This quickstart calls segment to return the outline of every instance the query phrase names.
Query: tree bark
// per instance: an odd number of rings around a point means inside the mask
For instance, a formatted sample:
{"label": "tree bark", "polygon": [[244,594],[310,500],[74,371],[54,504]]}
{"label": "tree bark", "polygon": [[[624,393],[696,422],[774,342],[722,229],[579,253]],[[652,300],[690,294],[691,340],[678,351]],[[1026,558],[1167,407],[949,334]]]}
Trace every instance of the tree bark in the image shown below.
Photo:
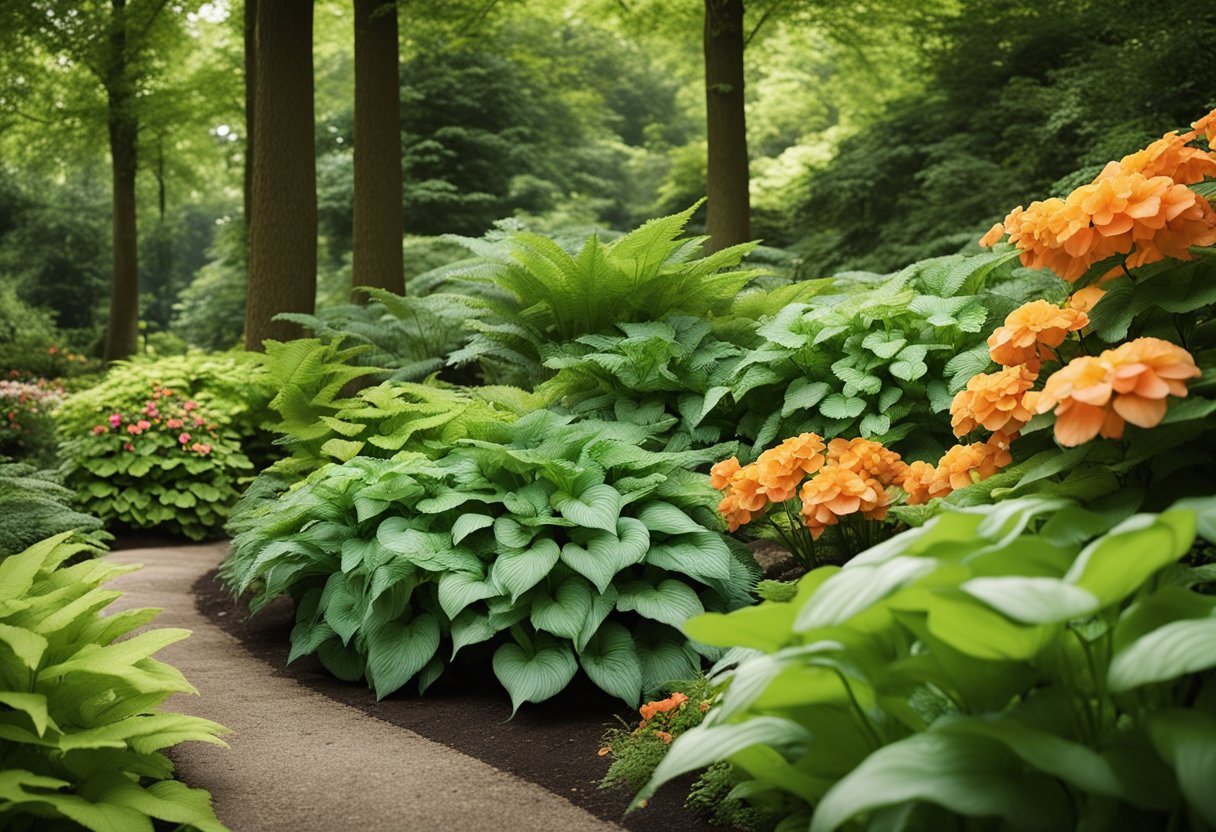
{"label": "tree bark", "polygon": [[354,287],[373,286],[404,295],[401,139],[398,60],[398,29],[396,4],[382,0],[355,0],[354,197],[352,295],[356,302],[365,302],[368,298]]}
{"label": "tree bark", "polygon": [[317,253],[317,215],[314,128],[314,89],[312,55],[313,3],[309,0],[257,0],[255,54],[256,73],[255,104],[257,127],[253,137],[252,212],[255,221],[250,229],[249,270],[245,325],[245,349],[261,351],[263,339],[289,340],[304,335],[300,325],[271,320],[281,312],[313,313],[315,306]]}
{"label": "tree bark", "polygon": [[137,146],[137,120],[134,111],[134,97],[127,64],[126,0],[111,0],[111,27],[108,39],[108,61],[105,81],[108,109],[108,127],[112,166],[112,281],[110,313],[104,348],[104,361],[109,362],[129,357],[137,351],[138,342],[139,297],[136,194]]}
{"label": "tree bark", "polygon": [[244,11],[244,48],[245,138],[243,196],[244,200],[244,221],[247,236],[252,223],[252,195],[253,143],[255,120],[256,59],[255,41],[257,0],[245,0]]}
{"label": "tree bark", "polygon": [[749,174],[744,93],[744,65],[743,0],[705,0],[704,45],[706,88],[708,154],[707,174],[708,196],[706,232],[710,237],[706,249],[713,251],[750,240]]}

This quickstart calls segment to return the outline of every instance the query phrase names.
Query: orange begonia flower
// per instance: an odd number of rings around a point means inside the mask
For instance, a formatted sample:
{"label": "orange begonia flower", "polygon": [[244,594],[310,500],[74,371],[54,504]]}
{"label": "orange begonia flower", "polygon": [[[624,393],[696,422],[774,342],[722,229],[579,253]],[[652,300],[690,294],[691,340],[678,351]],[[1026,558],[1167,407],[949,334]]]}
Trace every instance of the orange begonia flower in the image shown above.
{"label": "orange begonia flower", "polygon": [[726,489],[729,485],[732,477],[742,469],[736,456],[731,458],[718,462],[711,468],[710,475],[710,485],[714,488],[720,490]]}
{"label": "orange begonia flower", "polygon": [[1192,123],[1196,137],[1201,135],[1207,138],[1211,149],[1216,150],[1216,109]]}
{"label": "orange begonia flower", "polygon": [[753,518],[753,512],[747,510],[740,507],[737,495],[729,492],[721,501],[718,506],[718,512],[726,519],[729,531],[733,533],[740,527],[749,523]]}
{"label": "orange begonia flower", "polygon": [[829,443],[827,451],[828,464],[849,470],[861,476],[875,479],[883,486],[895,483],[903,477],[906,467],[899,454],[884,447],[881,443],[861,438],[856,438],[851,440],[835,439]]}
{"label": "orange begonia flower", "polygon": [[916,505],[925,503],[931,499],[948,495],[952,491],[947,480],[938,477],[938,469],[930,463],[921,461],[916,461],[909,464],[901,486],[908,494],[908,505]]}
{"label": "orange begonia flower", "polygon": [[803,485],[800,494],[802,505],[801,512],[814,540],[818,538],[827,526],[836,525],[839,517],[857,512],[869,514],[881,512],[884,516],[887,499],[880,483],[871,478],[866,478],[852,470],[835,465],[828,465],[823,468],[809,481]]}
{"label": "orange begonia flower", "polygon": [[824,459],[822,452],[824,447],[821,437],[812,433],[805,433],[800,436],[787,439],[779,445],[762,453],[755,464],[759,473],[758,478],[769,500],[773,502],[783,502],[794,497],[799,486],[807,474],[816,471],[823,465]]}
{"label": "orange begonia flower", "polygon": [[1140,173],[1147,177],[1165,177],[1183,185],[1198,183],[1207,178],[1216,176],[1216,156],[1199,148],[1189,147],[1186,142],[1195,137],[1193,133],[1181,136],[1175,130],[1153,142],[1142,150],[1124,157],[1117,164],[1123,173]]}
{"label": "orange begonia flower", "polygon": [[1029,372],[1037,373],[1044,358],[1055,358],[1054,348],[1062,344],[1068,333],[1079,330],[1089,324],[1087,313],[1078,310],[1060,307],[1045,300],[1037,300],[1025,304],[1008,315],[1003,324],[990,335],[987,341],[992,360],[1005,366],[1024,365]]}
{"label": "orange begonia flower", "polygon": [[940,490],[942,482],[948,483],[950,489],[957,490],[989,477],[1012,462],[1007,440],[1003,442],[981,442],[968,445],[957,445],[949,449],[939,462],[937,469],[937,479],[933,485]]}
{"label": "orange begonia flower", "polygon": [[981,426],[990,432],[1009,434],[1017,433],[1034,415],[1033,405],[1036,397],[1027,395],[1037,376],[1022,365],[1014,365],[991,374],[978,374],[970,379],[965,389],[956,394],[950,408],[954,433],[961,437]]}
{"label": "orange begonia flower", "polygon": [[998,222],[991,227],[981,238],[978,244],[982,247],[990,247],[994,245],[1002,239],[1006,232],[1004,223]]}
{"label": "orange begonia flower", "polygon": [[660,713],[666,713],[677,709],[680,705],[688,700],[688,696],[680,692],[676,692],[666,699],[658,701],[653,701],[642,706],[639,710],[643,720],[649,721],[656,715]]}
{"label": "orange begonia flower", "polygon": [[1092,285],[1076,291],[1069,298],[1067,303],[1068,308],[1088,314],[1101,299],[1105,294],[1105,290],[1095,285]]}

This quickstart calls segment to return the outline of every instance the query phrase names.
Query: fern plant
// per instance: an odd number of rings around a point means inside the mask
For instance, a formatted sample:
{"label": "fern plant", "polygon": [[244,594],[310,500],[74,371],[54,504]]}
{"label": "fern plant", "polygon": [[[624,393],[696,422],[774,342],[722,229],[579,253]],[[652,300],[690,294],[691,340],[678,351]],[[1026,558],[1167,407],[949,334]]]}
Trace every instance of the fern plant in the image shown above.
{"label": "fern plant", "polygon": [[206,792],[172,780],[173,765],[163,750],[187,740],[223,745],[224,727],[205,719],[162,711],[163,704],[174,694],[197,693],[178,670],[151,657],[159,650],[190,635],[181,629],[148,629],[129,635],[155,618],[156,610],[131,610],[103,617],[99,612],[121,594],[101,588],[107,581],[134,568],[91,559],[66,567],[86,546],[69,542],[69,531],[39,542],[0,562],[0,756],[0,827],[9,830],[152,830],[154,821],[203,832],[223,832]]}
{"label": "fern plant", "polygon": [[99,552],[111,536],[103,530],[101,521],[93,516],[75,511],[72,507],[75,494],[63,485],[52,471],[40,471],[29,465],[18,463],[0,463],[0,516],[5,520],[0,525],[0,558],[20,552],[40,540],[65,532],[71,533],[71,541],[87,544],[91,551]]}
{"label": "fern plant", "polygon": [[[466,274],[467,281],[493,284],[510,296],[505,300],[469,297],[468,304],[480,313],[468,322],[473,334],[468,344],[448,359],[456,365],[477,361],[499,367],[499,374],[516,382],[544,378],[542,351],[546,345],[566,343],[588,334],[611,332],[617,324],[659,320],[676,313],[704,316],[725,312],[741,289],[762,273],[737,267],[756,244],[738,245],[701,257],[702,237],[680,238],[696,206],[684,212],[648,222],[636,230],[607,244],[592,234],[573,255],[551,239],[528,231],[509,235],[509,259],[488,261],[481,273]],[[497,250],[491,247],[483,252],[492,259]]]}
{"label": "fern plant", "polygon": [[682,638],[675,627],[701,609],[731,609],[748,603],[757,570],[749,555],[720,532],[706,478],[689,470],[725,450],[665,454],[642,450],[648,430],[627,424],[578,421],[540,409],[510,424],[494,424],[484,440],[462,439],[433,461],[422,454],[403,454],[391,461],[360,457],[320,470],[242,530],[221,573],[237,592],[250,592],[255,611],[275,596],[290,595],[297,604],[291,659],[314,652],[333,674],[347,680],[365,679],[380,698],[415,680],[422,691],[438,678],[451,658],[465,650],[487,656],[515,707],[554,696],[582,669],[595,684],[632,705],[666,680],[695,674],[707,650]]}

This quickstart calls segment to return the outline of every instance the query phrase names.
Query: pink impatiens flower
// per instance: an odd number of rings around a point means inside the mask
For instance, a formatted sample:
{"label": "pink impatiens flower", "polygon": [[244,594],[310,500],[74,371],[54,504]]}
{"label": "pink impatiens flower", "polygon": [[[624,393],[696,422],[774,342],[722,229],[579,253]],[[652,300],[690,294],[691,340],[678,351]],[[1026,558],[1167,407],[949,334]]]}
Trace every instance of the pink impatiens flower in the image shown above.
{"label": "pink impatiens flower", "polygon": [[103,433],[107,432],[107,428],[102,425],[97,425],[92,428],[92,433],[95,435],[99,435]]}
{"label": "pink impatiens flower", "polygon": [[132,424],[127,426],[128,433],[134,436],[141,434],[144,430],[137,425],[139,424]]}
{"label": "pink impatiens flower", "polygon": [[122,416],[118,413],[112,413],[108,418],[110,424],[112,428],[117,429],[120,425],[122,421]]}
{"label": "pink impatiens flower", "polygon": [[178,439],[180,443],[184,445],[190,441],[191,437],[189,433],[184,432],[179,435]]}
{"label": "pink impatiens flower", "polygon": [[167,420],[165,424],[167,428],[172,429],[179,429],[183,427],[185,423],[180,419],[176,418],[172,418]]}

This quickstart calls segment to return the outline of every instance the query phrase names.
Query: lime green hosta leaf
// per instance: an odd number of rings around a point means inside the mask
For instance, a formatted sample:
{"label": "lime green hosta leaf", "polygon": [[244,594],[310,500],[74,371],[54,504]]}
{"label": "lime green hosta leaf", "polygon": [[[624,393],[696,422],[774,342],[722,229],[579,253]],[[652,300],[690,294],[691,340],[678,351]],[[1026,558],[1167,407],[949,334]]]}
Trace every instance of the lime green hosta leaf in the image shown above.
{"label": "lime green hosta leaf", "polygon": [[224,832],[227,828],[217,820],[208,792],[201,789],[193,789],[180,782],[170,780],[152,784],[145,789],[125,779],[116,778],[114,785],[105,789],[101,796],[105,802],[133,809],[152,818],[170,823],[190,826],[200,832]]}
{"label": "lime green hosta leaf", "polygon": [[358,455],[364,446],[365,442],[331,438],[320,447],[320,454],[337,460],[341,462],[346,462]]}
{"label": "lime green hosta leaf", "polygon": [[780,649],[790,640],[798,608],[794,603],[766,602],[756,606],[743,608],[727,614],[712,612],[692,618],[685,622],[682,629],[691,638],[706,644],[722,647],[745,647],[770,652]]}
{"label": "lime green hosta leaf", "polygon": [[591,485],[576,496],[561,492],[555,493],[552,499],[554,508],[567,518],[583,527],[615,532],[622,505],[622,496],[615,488],[606,484]]}
{"label": "lime green hosta leaf", "polygon": [[998,817],[1015,830],[1067,829],[1072,810],[1063,792],[1046,779],[1017,776],[1007,751],[991,740],[936,732],[915,735],[880,748],[831,788],[815,808],[810,832],[833,832],[855,817],[884,807],[914,801],[934,803],[958,814],[974,817]]}
{"label": "lime green hosta leaf", "polygon": [[1195,537],[1196,521],[1194,513],[1186,509],[1169,511],[1160,515],[1137,515],[1126,520],[1105,536],[1085,547],[1063,580],[1092,592],[1104,605],[1117,602],[1136,591],[1152,574],[1181,558],[1189,548]]}
{"label": "lime green hosta leaf", "polygon": [[794,625],[796,631],[803,632],[811,629],[842,624],[855,614],[876,603],[898,589],[933,571],[939,565],[936,560],[929,558],[914,558],[901,556],[873,565],[854,563],[827,578],[801,607]]}
{"label": "lime green hosta leaf", "polygon": [[366,637],[367,659],[367,671],[373,684],[378,700],[399,689],[426,666],[438,649],[440,641],[440,625],[435,617],[427,613],[421,613],[407,623],[389,622],[370,632]]}
{"label": "lime green hosta leaf", "polygon": [[1159,711],[1148,718],[1148,734],[1158,754],[1174,768],[1180,788],[1188,803],[1209,825],[1216,826],[1216,793],[1211,786],[1216,780],[1216,718],[1196,710],[1175,710]]}
{"label": "lime green hosta leaf", "polygon": [[642,801],[649,799],[660,786],[686,773],[697,770],[751,747],[765,745],[780,748],[809,742],[812,738],[805,728],[797,722],[771,716],[761,716],[739,723],[716,726],[701,725],[686,732],[675,740],[648,782],[638,793],[630,804],[631,809],[637,808]]}
{"label": "lime green hosta leaf", "polygon": [[21,661],[31,670],[37,669],[44,654],[48,647],[47,639],[42,636],[27,629],[6,624],[0,623],[0,643],[6,644],[16,656]]}
{"label": "lime green hosta leaf", "polygon": [[616,606],[622,612],[634,611],[644,617],[679,628],[689,619],[704,612],[701,602],[694,590],[686,584],[673,579],[665,579],[656,586],[640,580],[631,581],[620,588]]}
{"label": "lime green hosta leaf", "polygon": [[960,585],[962,590],[1013,620],[1028,624],[1045,624],[1062,622],[1086,616],[1096,611],[1100,605],[1099,600],[1092,593],[1054,578],[1010,576],[974,578]]}
{"label": "lime green hosta leaf", "polygon": [[438,600],[445,615],[450,619],[454,619],[467,607],[474,602],[499,595],[500,591],[496,585],[488,580],[483,580],[467,573],[447,572],[440,576],[437,586]]}
{"label": "lime green hosta leaf", "polygon": [[592,590],[585,578],[574,574],[558,585],[552,597],[543,594],[532,601],[531,624],[538,630],[543,630],[557,636],[574,640],[582,630],[592,610]]}
{"label": "lime green hosta leaf", "polygon": [[132,665],[149,657],[165,647],[189,636],[191,631],[174,628],[164,628],[143,633],[126,640],[92,650],[86,648],[65,661],[42,669],[38,675],[39,682],[48,681],[73,673],[84,673],[129,678],[133,670]]}
{"label": "lime green hosta leaf", "polygon": [[45,695],[38,693],[24,693],[8,691],[0,691],[0,703],[21,712],[25,713],[30,719],[38,736],[42,737],[45,733],[48,725],[54,726],[54,721],[50,718],[47,708],[47,699]]}
{"label": "lime green hosta leaf", "polygon": [[540,702],[552,697],[564,689],[577,671],[578,665],[570,646],[552,639],[542,639],[538,634],[534,650],[529,652],[516,643],[503,644],[496,651],[493,657],[492,664],[495,675],[512,698],[512,717],[524,702]]}
{"label": "lime green hosta leaf", "polygon": [[560,551],[557,543],[551,538],[541,538],[526,550],[501,552],[491,567],[488,580],[496,586],[501,593],[509,595],[512,603],[547,576],[559,559]]}
{"label": "lime green hosta leaf", "polygon": [[604,691],[623,700],[631,708],[637,707],[641,696],[643,682],[641,665],[634,647],[634,639],[625,627],[615,622],[608,622],[601,626],[580,652],[579,661],[589,678]]}
{"label": "lime green hosta leaf", "polygon": [[1139,638],[1114,655],[1110,664],[1107,681],[1111,691],[1120,692],[1144,685],[1173,679],[1186,674],[1199,672],[1216,666],[1216,616],[1199,619],[1187,619],[1167,624]]}
{"label": "lime green hosta leaf", "polygon": [[0,560],[0,601],[19,599],[28,592],[38,572],[45,567],[49,569],[71,554],[63,555],[57,554],[57,549],[73,532],[65,532],[34,544],[22,552]]}

